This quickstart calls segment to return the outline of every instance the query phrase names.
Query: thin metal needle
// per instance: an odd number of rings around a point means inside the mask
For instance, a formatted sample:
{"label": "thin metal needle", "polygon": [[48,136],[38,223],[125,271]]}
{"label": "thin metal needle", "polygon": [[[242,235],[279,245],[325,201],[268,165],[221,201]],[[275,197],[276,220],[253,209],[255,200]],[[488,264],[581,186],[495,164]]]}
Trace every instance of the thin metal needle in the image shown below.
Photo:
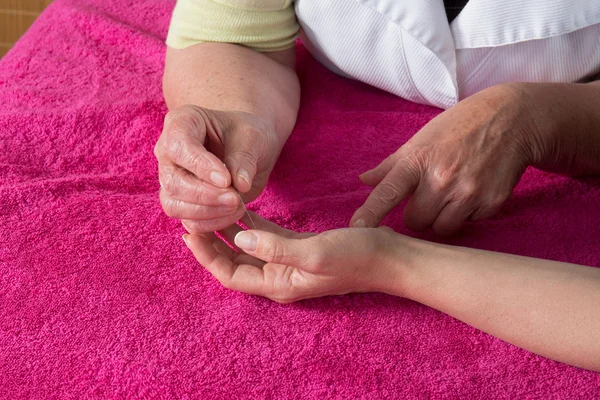
{"label": "thin metal needle", "polygon": [[[253,230],[254,229],[256,229],[256,225],[254,223],[246,206],[241,196],[240,192],[236,190],[236,191],[244,208],[245,212],[248,217],[249,221],[251,222]],[[224,150],[225,148],[225,144],[223,139],[219,136],[217,136],[219,139],[223,148]],[[224,162],[223,165],[227,168]]]}
{"label": "thin metal needle", "polygon": [[254,229],[256,229],[256,225],[254,224],[253,219],[252,219],[250,214],[242,198],[240,193],[238,191],[238,195],[247,215],[250,222],[251,222],[253,230]]}

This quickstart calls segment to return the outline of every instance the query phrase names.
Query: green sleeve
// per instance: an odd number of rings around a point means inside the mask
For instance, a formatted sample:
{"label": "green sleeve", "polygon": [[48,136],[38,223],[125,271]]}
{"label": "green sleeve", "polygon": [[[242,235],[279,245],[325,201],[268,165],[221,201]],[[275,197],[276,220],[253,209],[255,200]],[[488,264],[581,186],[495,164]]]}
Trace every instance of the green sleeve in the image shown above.
{"label": "green sleeve", "polygon": [[293,47],[300,28],[296,20],[292,0],[178,0],[173,14],[166,43],[170,47],[181,49],[198,43],[209,42],[232,43],[242,45],[261,52],[278,51]]}

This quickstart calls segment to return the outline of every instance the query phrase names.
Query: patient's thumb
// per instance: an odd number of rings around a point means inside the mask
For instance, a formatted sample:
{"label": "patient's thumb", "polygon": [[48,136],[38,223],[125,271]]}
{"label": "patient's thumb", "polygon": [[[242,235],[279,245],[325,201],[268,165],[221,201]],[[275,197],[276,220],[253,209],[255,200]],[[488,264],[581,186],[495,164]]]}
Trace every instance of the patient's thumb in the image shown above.
{"label": "patient's thumb", "polygon": [[236,235],[234,241],[237,247],[247,253],[267,262],[292,266],[302,268],[307,261],[307,255],[311,253],[307,239],[297,239],[287,238],[279,235],[264,231],[255,230],[241,231]]}

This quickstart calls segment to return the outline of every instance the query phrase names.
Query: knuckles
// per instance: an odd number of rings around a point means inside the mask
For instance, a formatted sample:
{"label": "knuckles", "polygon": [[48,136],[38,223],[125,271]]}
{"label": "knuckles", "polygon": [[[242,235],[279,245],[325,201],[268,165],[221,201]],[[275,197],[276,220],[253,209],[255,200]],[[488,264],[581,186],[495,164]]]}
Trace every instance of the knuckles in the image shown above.
{"label": "knuckles", "polygon": [[457,171],[455,167],[443,167],[434,167],[433,171],[428,175],[429,183],[432,189],[436,193],[443,193],[448,191],[455,184]]}
{"label": "knuckles", "polygon": [[158,157],[164,154],[176,160],[182,150],[182,146],[181,142],[186,138],[197,133],[205,131],[205,122],[200,108],[192,105],[185,105],[177,109],[168,112],[165,117],[164,122],[164,127],[161,135],[154,149],[154,154]]}
{"label": "knuckles", "polygon": [[383,181],[378,186],[378,194],[379,200],[387,204],[392,203],[396,203],[400,201],[400,193],[398,189],[394,183]]}
{"label": "knuckles", "polygon": [[182,222],[186,230],[191,234],[199,235],[207,232],[203,229],[197,221],[187,220],[182,221]]}
{"label": "knuckles", "polygon": [[161,205],[166,215],[173,218],[178,218],[180,215],[180,208],[179,206],[180,202],[174,199],[168,195],[165,191],[161,190],[159,196]]}
{"label": "knuckles", "polygon": [[325,268],[327,262],[327,258],[322,251],[314,251],[308,258],[306,264],[306,269],[314,273],[318,274],[323,272]]}
{"label": "knuckles", "polygon": [[173,204],[172,200],[168,199],[161,199],[161,205],[163,210],[168,217],[174,218],[178,218],[178,215],[174,210]]}
{"label": "knuckles", "polygon": [[180,107],[174,110],[169,111],[166,115],[164,121],[164,126],[170,130],[172,130],[174,124],[180,127],[192,127],[199,123],[203,118],[203,114],[200,107],[188,104]]}
{"label": "knuckles", "polygon": [[464,179],[458,183],[455,189],[455,196],[457,202],[468,204],[477,203],[481,195],[481,185],[476,181],[472,179]]}
{"label": "knuckles", "polygon": [[248,148],[241,148],[234,152],[236,153],[228,157],[235,157],[236,160],[244,165],[253,165],[257,162],[256,157]]}
{"label": "knuckles", "polygon": [[182,155],[184,152],[184,145],[183,140],[178,140],[170,136],[165,142],[163,146],[163,153],[171,160],[177,162],[181,162]]}
{"label": "knuckles", "polygon": [[177,196],[180,192],[180,187],[181,183],[179,178],[174,168],[170,167],[162,167],[159,171],[159,180],[161,187],[168,195],[173,196]]}
{"label": "knuckles", "polygon": [[487,201],[486,208],[492,212],[495,212],[499,210],[506,201],[508,198],[508,196],[497,196]]}
{"label": "knuckles", "polygon": [[153,153],[155,157],[159,160],[161,159],[162,153],[162,140],[159,138],[153,149]]}
{"label": "knuckles", "polygon": [[286,251],[283,245],[279,241],[273,240],[261,244],[262,250],[267,257],[269,258],[272,263],[283,264],[284,258],[285,260]]}

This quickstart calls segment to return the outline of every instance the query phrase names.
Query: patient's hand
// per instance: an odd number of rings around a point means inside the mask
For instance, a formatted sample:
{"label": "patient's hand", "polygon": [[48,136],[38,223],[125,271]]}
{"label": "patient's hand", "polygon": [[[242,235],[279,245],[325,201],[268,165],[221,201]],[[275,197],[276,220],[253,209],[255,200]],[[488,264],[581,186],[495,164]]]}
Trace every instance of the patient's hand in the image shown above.
{"label": "patient's hand", "polygon": [[282,303],[287,303],[303,299],[331,295],[340,295],[352,292],[384,291],[391,281],[398,281],[398,260],[393,261],[392,253],[394,244],[393,238],[399,236],[387,227],[373,228],[351,228],[328,231],[320,234],[298,234],[280,227],[261,218],[253,212],[252,219],[258,229],[244,232],[235,225],[220,232],[229,242],[235,235],[235,244],[245,252],[235,252],[212,233],[200,235],[185,235],[186,243],[198,261],[227,288],[251,294],[263,296]]}
{"label": "patient's hand", "polygon": [[239,220],[246,210],[240,201],[239,192],[246,203],[254,199],[262,192],[279,154],[279,141],[272,127],[263,119],[245,112],[227,112],[210,110],[195,106],[186,105],[168,113],[165,119],[164,129],[155,147],[155,154],[159,163],[159,178],[161,185],[160,199],[164,210],[171,217],[183,220],[185,227],[192,233],[210,232],[227,227]]}

